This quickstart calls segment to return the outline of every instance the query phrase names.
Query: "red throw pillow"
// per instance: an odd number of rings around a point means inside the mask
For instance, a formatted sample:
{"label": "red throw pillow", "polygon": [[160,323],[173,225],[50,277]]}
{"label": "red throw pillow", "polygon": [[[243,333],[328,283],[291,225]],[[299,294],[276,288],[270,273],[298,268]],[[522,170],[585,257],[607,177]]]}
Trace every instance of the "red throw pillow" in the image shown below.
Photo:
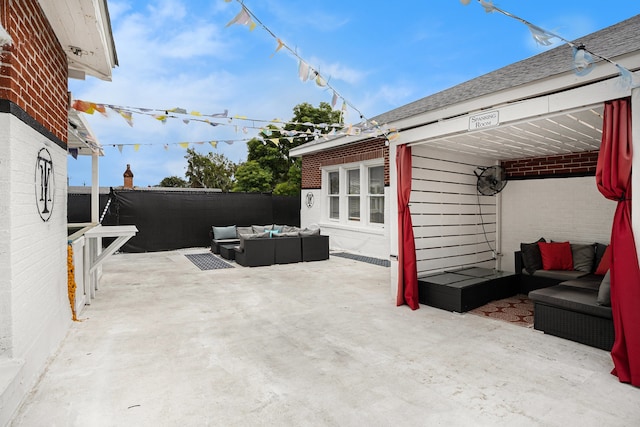
{"label": "red throw pillow", "polygon": [[611,249],[611,245],[609,245],[605,250],[605,251],[594,274],[599,275],[605,275],[608,270],[610,269]]}
{"label": "red throw pillow", "polygon": [[542,242],[537,242],[541,253],[543,268],[545,270],[573,270],[573,260],[570,242],[552,242],[548,243]]}

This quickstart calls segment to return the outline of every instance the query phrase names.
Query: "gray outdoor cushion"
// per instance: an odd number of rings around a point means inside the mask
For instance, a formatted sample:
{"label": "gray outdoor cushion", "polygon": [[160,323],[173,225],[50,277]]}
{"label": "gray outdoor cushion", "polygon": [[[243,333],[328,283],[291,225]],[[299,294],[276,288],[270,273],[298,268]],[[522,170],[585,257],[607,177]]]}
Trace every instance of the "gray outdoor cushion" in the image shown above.
{"label": "gray outdoor cushion", "polygon": [[597,293],[591,290],[570,287],[566,287],[562,285],[557,285],[532,291],[528,295],[530,299],[537,303],[541,303],[595,316],[611,319],[612,317],[611,308],[596,304]]}
{"label": "gray outdoor cushion", "polygon": [[595,244],[570,244],[571,248],[573,260],[573,270],[581,271],[589,273],[593,271],[594,260],[595,256]]}
{"label": "gray outdoor cushion", "polygon": [[588,275],[575,279],[562,282],[560,284],[567,287],[571,287],[587,289],[594,291],[598,291],[600,287],[602,280],[602,276],[592,274],[588,274]]}
{"label": "gray outdoor cushion", "polygon": [[236,228],[235,224],[230,226],[221,227],[213,226],[212,229],[215,240],[228,239],[233,239],[237,238]]}
{"label": "gray outdoor cushion", "polygon": [[588,275],[588,273],[572,270],[537,270],[532,276],[551,278],[563,281],[576,279],[584,276]]}
{"label": "gray outdoor cushion", "polygon": [[297,231],[292,231],[288,232],[281,232],[279,233],[274,235],[274,237],[298,237],[299,235]]}
{"label": "gray outdoor cushion", "polygon": [[239,238],[241,234],[251,234],[253,233],[253,229],[252,226],[247,226],[249,227],[237,227],[237,234],[238,238]]}
{"label": "gray outdoor cushion", "polygon": [[309,236],[320,235],[320,228],[312,229],[305,228],[304,230],[300,230],[299,233],[299,235],[303,237],[305,236]]}
{"label": "gray outdoor cushion", "polygon": [[610,291],[610,270],[607,272],[602,280],[598,290],[597,303],[600,305],[609,307],[611,306]]}
{"label": "gray outdoor cushion", "polygon": [[287,233],[288,232],[296,232],[296,233],[300,230],[299,227],[284,225],[282,231],[283,232]]}
{"label": "gray outdoor cushion", "polygon": [[252,225],[253,233],[262,233],[269,230],[273,230],[273,224],[268,224],[266,225]]}

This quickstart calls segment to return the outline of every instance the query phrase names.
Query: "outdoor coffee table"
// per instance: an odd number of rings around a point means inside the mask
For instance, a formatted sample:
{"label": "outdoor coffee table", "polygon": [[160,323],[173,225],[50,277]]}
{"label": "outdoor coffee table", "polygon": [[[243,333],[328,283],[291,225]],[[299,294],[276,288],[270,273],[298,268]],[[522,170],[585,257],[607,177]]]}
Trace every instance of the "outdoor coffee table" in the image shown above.
{"label": "outdoor coffee table", "polygon": [[464,269],[433,274],[418,280],[419,296],[419,303],[446,310],[462,313],[481,306],[491,301],[516,295],[518,289],[516,276],[512,273],[483,268],[473,267]]}
{"label": "outdoor coffee table", "polygon": [[235,248],[239,245],[233,244],[230,244],[226,245],[220,245],[220,257],[221,255],[224,259],[231,260],[235,260]]}

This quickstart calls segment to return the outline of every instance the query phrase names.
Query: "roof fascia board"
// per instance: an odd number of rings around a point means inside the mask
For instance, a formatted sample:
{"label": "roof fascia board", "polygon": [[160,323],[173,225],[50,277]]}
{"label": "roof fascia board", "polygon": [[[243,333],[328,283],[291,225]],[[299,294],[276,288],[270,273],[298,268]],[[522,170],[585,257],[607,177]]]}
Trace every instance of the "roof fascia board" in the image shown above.
{"label": "roof fascia board", "polygon": [[[582,77],[575,75],[572,71],[525,85],[494,93],[449,106],[397,121],[388,125],[399,129],[402,134],[405,129],[409,129],[444,119],[495,108],[501,105],[537,97],[546,94],[559,92],[576,87],[588,85],[598,81],[615,78],[618,74],[618,70],[612,64],[600,62],[588,76]],[[632,70],[640,68],[640,50],[632,55],[616,58],[616,62],[625,67]]]}

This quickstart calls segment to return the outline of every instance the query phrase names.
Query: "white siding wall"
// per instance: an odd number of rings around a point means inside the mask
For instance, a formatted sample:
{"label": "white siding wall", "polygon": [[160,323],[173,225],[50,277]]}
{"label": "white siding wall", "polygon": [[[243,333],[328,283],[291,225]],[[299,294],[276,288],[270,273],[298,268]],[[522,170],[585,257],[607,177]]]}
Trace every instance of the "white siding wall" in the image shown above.
{"label": "white siding wall", "polygon": [[476,188],[477,178],[474,172],[477,166],[489,166],[493,163],[487,160],[455,153],[437,151],[424,146],[416,146],[412,148],[413,177],[412,190],[410,202],[415,239],[418,275],[420,277],[433,272],[459,268],[473,265],[491,268],[495,266],[492,249],[496,249],[496,196],[478,196]]}
{"label": "white siding wall", "polygon": [[[55,352],[70,326],[71,320],[67,289],[67,233],[66,178],[67,172],[66,151],[57,146],[10,114],[0,114],[0,207],[0,233],[2,237],[0,245],[0,293],[2,297],[1,332],[2,358],[11,364],[10,359],[21,367],[14,379],[10,396],[13,401],[4,401],[2,416],[31,389],[44,368],[47,359]],[[49,222],[44,222],[39,215],[35,198],[34,177],[38,152],[42,148],[47,148],[52,157],[54,168],[55,189],[53,210]]]}
{"label": "white siding wall", "polygon": [[605,199],[597,189],[594,177],[581,177],[579,178],[561,178],[515,181],[509,182],[502,193],[503,201],[502,211],[503,215],[502,229],[503,237],[503,252],[502,269],[506,271],[514,271],[513,252],[519,250],[520,242],[532,242],[542,237],[548,240],[577,242],[578,243],[610,243],[612,221],[616,206],[615,202]]}

